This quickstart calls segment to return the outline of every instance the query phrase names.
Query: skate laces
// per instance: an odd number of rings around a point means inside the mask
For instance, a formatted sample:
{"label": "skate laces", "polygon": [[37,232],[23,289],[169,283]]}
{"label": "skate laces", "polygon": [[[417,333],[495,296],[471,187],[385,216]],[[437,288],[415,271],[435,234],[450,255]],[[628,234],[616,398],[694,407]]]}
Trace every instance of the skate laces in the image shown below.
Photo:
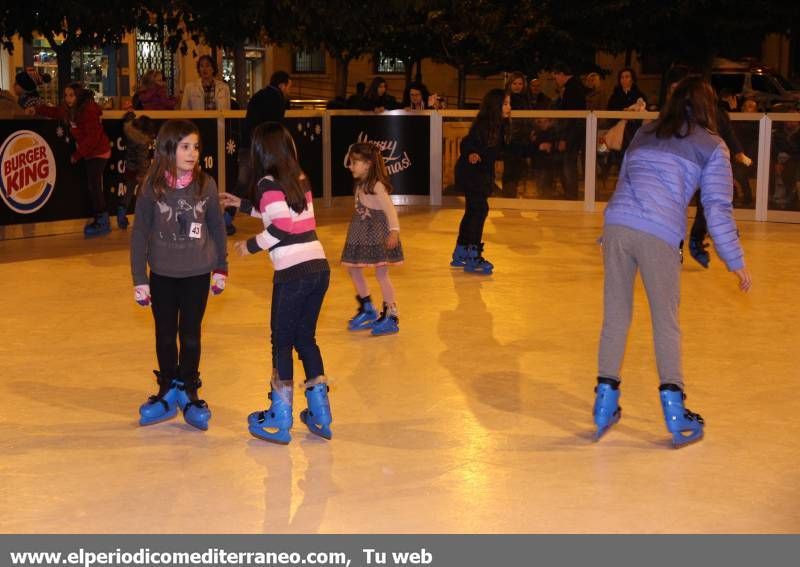
{"label": "skate laces", "polygon": [[704,420],[700,414],[693,412],[686,408],[685,409],[684,418],[685,418],[691,421],[695,421],[699,423],[704,425]]}
{"label": "skate laces", "polygon": [[310,380],[304,381],[303,388],[307,390],[312,388],[320,384],[326,384],[328,392],[330,388],[328,385],[331,381],[328,377],[324,375],[320,375]]}
{"label": "skate laces", "polygon": [[148,404],[153,405],[159,402],[163,407],[165,411],[169,411],[169,405],[167,401],[163,397],[156,395],[151,395],[148,399]]}

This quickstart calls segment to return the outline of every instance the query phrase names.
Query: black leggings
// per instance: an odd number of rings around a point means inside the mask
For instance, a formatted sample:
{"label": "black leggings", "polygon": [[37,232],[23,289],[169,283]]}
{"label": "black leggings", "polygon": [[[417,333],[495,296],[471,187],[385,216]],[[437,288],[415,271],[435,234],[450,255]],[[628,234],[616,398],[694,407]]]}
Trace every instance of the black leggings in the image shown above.
{"label": "black leggings", "polygon": [[[201,325],[208,298],[210,279],[210,274],[181,278],[163,276],[150,272],[150,288],[156,335],[156,350],[160,371],[164,376],[173,377],[177,375],[186,382],[198,373],[201,350]],[[178,350],[178,336],[180,340],[180,354]]]}
{"label": "black leggings", "polygon": [[86,158],[85,162],[87,177],[87,183],[91,201],[92,210],[95,215],[98,215],[107,212],[103,186],[103,173],[105,169],[107,158]]}
{"label": "black leggings", "polygon": [[690,236],[692,240],[703,241],[707,234],[707,222],[705,217],[704,208],[700,199],[700,191],[697,192],[696,215],[690,231]]}
{"label": "black leggings", "polygon": [[489,209],[488,199],[493,185],[488,178],[474,171],[465,172],[457,165],[455,173],[457,189],[463,191],[465,196],[465,212],[460,224],[457,244],[464,245],[479,245],[482,241],[482,233]]}
{"label": "black leggings", "polygon": [[488,198],[488,194],[484,192],[480,192],[470,193],[466,193],[465,211],[459,227],[459,234],[457,243],[463,245],[479,245],[482,241],[483,228],[489,211]]}

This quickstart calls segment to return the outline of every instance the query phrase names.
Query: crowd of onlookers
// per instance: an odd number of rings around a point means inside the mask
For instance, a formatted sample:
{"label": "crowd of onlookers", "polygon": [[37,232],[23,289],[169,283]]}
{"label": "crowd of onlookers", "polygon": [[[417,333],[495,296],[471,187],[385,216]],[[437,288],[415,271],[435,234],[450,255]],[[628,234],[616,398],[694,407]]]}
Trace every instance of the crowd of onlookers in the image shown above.
{"label": "crowd of onlookers", "polygon": [[440,110],[446,107],[445,100],[436,93],[431,93],[424,83],[415,81],[407,84],[403,92],[402,99],[398,102],[396,98],[388,92],[388,83],[382,76],[376,76],[371,82],[368,89],[363,81],[356,84],[356,91],[347,98],[337,97],[328,102],[327,108],[333,110],[347,109],[379,112],[403,109],[404,110]]}
{"label": "crowd of onlookers", "polygon": [[[541,118],[515,118],[511,122],[502,154],[502,183],[496,194],[506,197],[578,198],[586,122],[578,119]],[[551,69],[555,92],[548,95],[539,76],[526,77],[520,72],[508,73],[505,89],[513,111],[544,110],[657,110],[657,105],[639,88],[635,71],[626,67],[618,72],[613,87],[605,88],[603,77],[595,71],[579,77],[567,66],[556,65]],[[163,73],[157,69],[145,72],[128,105],[128,110],[226,110],[239,108],[227,84],[219,78],[218,64],[211,56],[203,55],[197,61],[197,79],[186,84],[180,100],[169,93]],[[389,92],[387,81],[378,75],[368,85],[358,82],[354,93],[347,98],[338,97],[327,103],[327,108],[380,112],[392,110],[440,110],[446,108],[446,98],[429,91],[425,84],[417,81],[407,84],[399,100]],[[773,126],[770,185],[771,206],[781,208],[797,208],[800,192],[800,121],[776,122]],[[599,122],[597,171],[600,191],[613,189],[614,174],[642,121],[605,119]],[[12,93],[0,90],[0,118],[10,118],[49,113],[46,103],[38,91],[51,78],[30,68],[17,73]],[[248,121],[281,118],[289,105],[290,75],[279,70],[271,77],[270,84],[256,93],[247,105]],[[734,173],[741,205],[752,206],[750,180],[755,177],[759,125],[754,122],[735,121],[733,127],[751,160],[747,165],[734,162]],[[720,106],[727,112],[758,112],[756,101],[749,99],[741,100],[731,93],[720,92]],[[65,88],[71,90],[82,106],[71,111],[73,116],[83,116],[87,103],[95,104],[90,92],[75,82]],[[77,130],[87,129],[77,121]]]}

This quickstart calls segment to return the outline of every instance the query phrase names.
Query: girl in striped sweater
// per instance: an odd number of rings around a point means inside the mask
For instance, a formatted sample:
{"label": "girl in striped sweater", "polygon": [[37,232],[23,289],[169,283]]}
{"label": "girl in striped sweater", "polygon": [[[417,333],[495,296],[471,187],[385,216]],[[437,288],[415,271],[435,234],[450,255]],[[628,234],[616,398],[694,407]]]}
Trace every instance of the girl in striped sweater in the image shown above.
{"label": "girl in striped sweater", "polygon": [[257,127],[252,134],[251,157],[257,182],[252,202],[227,193],[221,193],[222,206],[236,206],[241,212],[263,219],[264,231],[246,241],[237,242],[235,246],[241,257],[267,250],[274,266],[273,290],[271,308],[271,331],[273,367],[270,392],[271,408],[248,415],[249,432],[254,436],[268,441],[285,444],[291,440],[293,389],[293,367],[292,350],[296,349],[304,367],[306,378],[304,386],[308,406],[299,416],[312,433],[330,440],[331,413],[328,398],[328,391],[321,354],[315,338],[316,326],[324,297],[329,285],[330,269],[321,244],[317,238],[311,188],[307,178],[300,168],[294,143],[288,131],[279,123],[267,122]]}

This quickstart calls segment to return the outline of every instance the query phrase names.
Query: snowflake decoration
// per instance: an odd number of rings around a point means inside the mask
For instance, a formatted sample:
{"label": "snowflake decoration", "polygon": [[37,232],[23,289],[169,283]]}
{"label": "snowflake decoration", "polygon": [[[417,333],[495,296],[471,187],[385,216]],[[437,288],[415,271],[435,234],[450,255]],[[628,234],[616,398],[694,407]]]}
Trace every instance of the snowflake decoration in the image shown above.
{"label": "snowflake decoration", "polygon": [[61,138],[64,137],[65,131],[63,127],[62,126],[58,126],[56,130],[56,133],[57,137]]}
{"label": "snowflake decoration", "polygon": [[232,155],[236,153],[236,144],[234,140],[233,139],[229,139],[226,143],[226,152],[228,155]]}
{"label": "snowflake decoration", "polygon": [[314,130],[316,135],[319,136],[322,132],[322,128],[321,124],[316,124]]}
{"label": "snowflake decoration", "polygon": [[314,141],[315,137],[314,134],[311,134],[310,137],[310,141]]}
{"label": "snowflake decoration", "polygon": [[303,132],[303,127],[302,123],[298,123],[297,126],[298,133],[299,132]]}

